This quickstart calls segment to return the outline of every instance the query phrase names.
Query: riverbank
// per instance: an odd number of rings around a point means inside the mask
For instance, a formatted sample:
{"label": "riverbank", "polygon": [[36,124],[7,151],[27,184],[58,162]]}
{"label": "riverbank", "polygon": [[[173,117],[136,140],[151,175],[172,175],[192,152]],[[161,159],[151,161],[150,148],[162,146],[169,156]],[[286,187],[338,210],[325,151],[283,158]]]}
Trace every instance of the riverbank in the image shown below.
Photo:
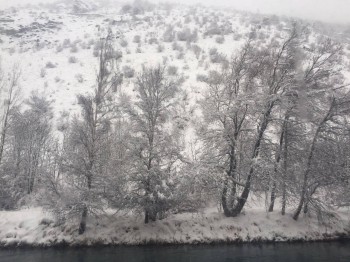
{"label": "riverbank", "polygon": [[69,246],[133,245],[156,244],[203,244],[226,243],[261,242],[317,241],[334,240],[350,236],[349,212],[345,210],[337,210],[336,218],[326,223],[320,223],[315,216],[301,216],[297,222],[293,220],[290,212],[283,216],[278,212],[266,213],[265,208],[251,207],[246,209],[244,213],[235,218],[227,218],[215,208],[208,208],[197,213],[174,214],[162,220],[145,225],[140,217],[116,214],[111,211],[97,218],[89,218],[86,234],[78,235],[78,221],[72,221],[63,225],[56,225],[53,216],[39,208],[29,208],[17,211],[0,211],[0,246],[4,247],[27,246],[36,247]]}

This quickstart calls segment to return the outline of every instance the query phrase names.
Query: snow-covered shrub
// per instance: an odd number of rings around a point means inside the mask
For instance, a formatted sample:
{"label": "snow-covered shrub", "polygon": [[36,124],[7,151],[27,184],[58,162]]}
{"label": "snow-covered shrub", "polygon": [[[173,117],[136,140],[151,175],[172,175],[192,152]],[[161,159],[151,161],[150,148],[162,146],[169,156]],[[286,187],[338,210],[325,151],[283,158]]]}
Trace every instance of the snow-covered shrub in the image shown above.
{"label": "snow-covered shrub", "polygon": [[63,51],[63,46],[61,44],[56,47],[56,52],[58,53]]}
{"label": "snow-covered shrub", "polygon": [[56,68],[56,65],[54,64],[50,61],[49,60],[46,64],[46,68],[53,69],[51,68]]}
{"label": "snow-covered shrub", "polygon": [[[9,54],[11,55],[15,53],[16,51],[17,50],[13,47],[12,47],[8,49]],[[37,48],[37,50],[40,50],[42,48]]]}
{"label": "snow-covered shrub", "polygon": [[199,59],[200,53],[201,55],[202,50],[198,45],[194,44],[193,43],[191,47],[192,49],[192,50],[194,53],[197,59]]}
{"label": "snow-covered shrub", "polygon": [[122,47],[127,47],[128,45],[128,43],[126,39],[124,38],[119,41],[119,42]]}
{"label": "snow-covered shrub", "polygon": [[121,11],[122,13],[126,14],[127,13],[131,13],[132,9],[132,6],[130,4],[126,4],[122,6]]}
{"label": "snow-covered shrub", "polygon": [[90,46],[94,45],[95,42],[94,39],[90,39],[88,42],[88,46],[90,47]]}
{"label": "snow-covered shrub", "polygon": [[46,69],[44,68],[42,68],[40,72],[41,79],[42,77],[43,79],[46,75]]}
{"label": "snow-covered shrub", "polygon": [[170,25],[168,25],[163,35],[163,41],[166,42],[173,42],[175,38],[175,33],[172,26]]}
{"label": "snow-covered shrub", "polygon": [[127,64],[125,67],[124,65],[122,69],[124,77],[127,78],[133,78],[135,74],[135,70],[129,66]]}
{"label": "snow-covered shrub", "polygon": [[136,43],[140,43],[141,41],[141,36],[139,35],[135,35],[133,39],[133,42]]}
{"label": "snow-covered shrub", "polygon": [[71,53],[77,53],[78,52],[78,48],[77,45],[73,45],[70,50]]}
{"label": "snow-covered shrub", "polygon": [[184,58],[184,52],[178,52],[177,56],[175,57],[180,60]]}
{"label": "snow-covered shrub", "polygon": [[80,83],[84,82],[84,78],[83,78],[82,74],[76,74],[75,76],[76,80]]}
{"label": "snow-covered shrub", "polygon": [[208,78],[206,75],[202,74],[197,74],[197,77],[196,78],[198,82],[206,82]]}
{"label": "snow-covered shrub", "polygon": [[71,63],[77,63],[77,58],[74,56],[70,56],[68,60],[70,64]]}
{"label": "snow-covered shrub", "polygon": [[178,71],[178,67],[173,65],[172,66],[168,66],[167,71],[168,74],[171,75],[177,75]]}
{"label": "snow-covered shrub", "polygon": [[93,54],[95,57],[98,57],[102,46],[101,41],[97,41],[94,43]]}
{"label": "snow-covered shrub", "polygon": [[224,55],[218,52],[217,48],[212,48],[209,50],[209,54],[210,60],[212,63],[221,63],[225,61],[226,59]]}
{"label": "snow-covered shrub", "polygon": [[70,39],[64,39],[63,43],[63,47],[66,48],[70,47],[71,43]]}
{"label": "snow-covered shrub", "polygon": [[157,50],[160,54],[161,53],[163,52],[165,48],[164,46],[165,45],[159,44],[157,48]]}
{"label": "snow-covered shrub", "polygon": [[236,33],[233,35],[233,39],[236,41],[238,41],[242,38],[242,34],[238,33]]}
{"label": "snow-covered shrub", "polygon": [[158,44],[158,39],[154,37],[152,37],[148,40],[148,44],[152,45],[153,44]]}
{"label": "snow-covered shrub", "polygon": [[211,36],[214,35],[220,35],[222,34],[222,30],[221,29],[218,25],[217,23],[212,23],[208,28],[205,33],[205,35]]}
{"label": "snow-covered shrub", "polygon": [[173,42],[172,45],[172,49],[175,51],[183,52],[183,50],[184,50],[182,46],[176,42]]}
{"label": "snow-covered shrub", "polygon": [[192,42],[196,42],[198,39],[198,34],[197,30],[190,31],[192,30],[188,28],[184,28],[183,30],[178,32],[177,35],[177,39],[180,41]]}
{"label": "snow-covered shrub", "polygon": [[221,44],[223,44],[225,40],[224,36],[219,36],[215,38],[216,43]]}
{"label": "snow-covered shrub", "polygon": [[94,57],[98,57],[99,55],[99,50],[95,49],[93,51],[93,55]]}

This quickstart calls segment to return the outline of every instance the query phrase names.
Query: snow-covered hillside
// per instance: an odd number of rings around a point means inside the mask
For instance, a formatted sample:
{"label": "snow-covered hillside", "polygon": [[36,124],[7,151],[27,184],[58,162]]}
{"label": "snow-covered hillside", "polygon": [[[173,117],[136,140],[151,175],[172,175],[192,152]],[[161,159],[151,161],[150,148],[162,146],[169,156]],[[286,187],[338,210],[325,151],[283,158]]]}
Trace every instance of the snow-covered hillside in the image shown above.
{"label": "snow-covered hillside", "polygon": [[[231,10],[214,9],[205,7],[169,6],[159,6],[150,11],[140,14],[121,13],[121,6],[99,7],[85,1],[74,1],[69,4],[65,2],[47,6],[4,10],[0,12],[0,56],[4,65],[20,67],[22,72],[20,84],[23,98],[27,97],[34,91],[44,94],[50,98],[57,118],[65,112],[73,112],[77,109],[76,102],[76,94],[90,92],[95,83],[97,66],[96,47],[98,40],[106,36],[108,28],[116,34],[116,48],[123,56],[119,66],[124,72],[125,81],[123,85],[123,92],[133,93],[133,78],[143,65],[165,64],[173,68],[174,73],[184,76],[185,81],[182,87],[188,93],[192,106],[200,94],[203,84],[199,81],[201,76],[210,70],[220,67],[224,59],[229,60],[231,56],[247,39],[253,30],[257,39],[266,44],[271,39],[279,39],[286,31],[289,19],[274,16],[270,17]],[[317,33],[311,33],[309,38],[311,42],[316,38]],[[344,49],[345,55],[350,56],[350,50]],[[75,5],[81,11],[77,12],[73,11]]]}
{"label": "snow-covered hillside", "polygon": [[[255,14],[228,9],[166,4],[153,5],[144,0],[128,5],[80,0],[72,1],[63,0],[58,3],[0,10],[0,57],[5,79],[19,68],[20,95],[14,103],[11,91],[3,90],[11,98],[0,98],[5,117],[1,118],[2,152],[5,156],[0,164],[0,182],[6,181],[0,191],[0,199],[9,198],[0,206],[13,211],[0,211],[0,246],[21,245],[89,245],[96,244],[195,243],[308,240],[321,240],[338,238],[350,234],[349,211],[339,206],[349,206],[349,163],[350,155],[347,114],[350,110],[343,96],[350,80],[350,31],[331,32],[331,26],[309,21],[295,21],[291,18]],[[166,69],[166,77],[178,79],[175,85],[166,86],[163,96],[156,92],[156,113],[143,112],[149,97],[137,88],[137,75],[158,65]],[[112,36],[113,58],[118,58],[118,69],[123,77],[115,98],[102,88],[91,97],[99,84],[104,85],[99,62],[107,35]],[[42,101],[27,111],[15,103],[29,98],[33,92],[48,99],[49,105]],[[282,198],[287,210],[286,216],[266,211],[269,201],[274,202],[276,198]],[[220,211],[212,204],[222,201],[239,206],[238,214]],[[60,224],[43,206],[62,211],[62,216],[67,215],[66,223]],[[149,206],[160,203],[153,222],[148,224]],[[88,221],[86,233],[82,236],[78,234],[79,219],[85,223],[81,234],[85,232],[86,216]],[[287,145],[284,128],[290,123],[291,143]],[[293,220],[291,215],[300,200],[298,216]],[[114,81],[107,65],[104,73]],[[253,197],[266,194],[266,202]],[[226,89],[236,87],[235,96]],[[145,212],[145,225],[141,219],[141,212]],[[179,109],[173,117],[172,107]],[[17,119],[13,124],[7,115]],[[298,218],[303,206],[305,214]],[[78,101],[78,94],[87,95]],[[16,104],[11,110],[5,105]],[[217,84],[215,76],[223,78]],[[326,213],[328,218],[316,217]],[[223,73],[215,75],[212,70]]]}

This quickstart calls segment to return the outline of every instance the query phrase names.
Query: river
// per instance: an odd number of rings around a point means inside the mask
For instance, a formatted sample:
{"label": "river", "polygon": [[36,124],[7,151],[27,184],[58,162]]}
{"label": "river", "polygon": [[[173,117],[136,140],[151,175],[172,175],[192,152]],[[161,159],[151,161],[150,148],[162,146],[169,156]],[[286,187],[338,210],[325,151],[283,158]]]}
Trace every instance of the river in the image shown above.
{"label": "river", "polygon": [[126,247],[106,247],[84,248],[52,248],[44,249],[40,248],[28,249],[0,249],[0,261],[3,262],[106,262],[112,261],[139,262],[225,262],[249,262],[253,261],[266,262],[274,262],[278,261],[289,262],[314,262],[312,261],[346,262],[350,262],[350,242],[319,242],[315,243],[289,243],[267,244],[214,245],[184,246],[148,246]]}

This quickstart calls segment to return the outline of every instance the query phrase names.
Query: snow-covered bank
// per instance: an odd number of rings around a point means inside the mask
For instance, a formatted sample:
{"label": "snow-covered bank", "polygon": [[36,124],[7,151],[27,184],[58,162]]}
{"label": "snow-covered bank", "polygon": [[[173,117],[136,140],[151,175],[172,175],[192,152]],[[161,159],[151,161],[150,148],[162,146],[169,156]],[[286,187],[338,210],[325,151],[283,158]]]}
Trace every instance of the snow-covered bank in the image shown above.
{"label": "snow-covered bank", "polygon": [[87,231],[83,236],[78,235],[78,228],[77,223],[70,223],[56,227],[51,215],[38,208],[33,208],[24,210],[8,212],[0,211],[0,246],[56,246],[60,245],[79,246],[104,245],[135,245],[156,243],[161,244],[184,244],[217,243],[278,241],[311,241],[336,239],[350,236],[349,214],[345,212],[338,212],[339,220],[331,222],[327,225],[321,225],[315,218],[307,217],[301,217],[299,221],[294,221],[289,214],[282,216],[277,212],[267,214],[263,209],[249,209],[243,214],[236,218],[226,218],[214,208],[207,209],[200,213],[190,213],[173,215],[165,219],[145,225],[140,217],[115,215],[113,214],[101,216],[98,220],[91,218],[88,224]]}

